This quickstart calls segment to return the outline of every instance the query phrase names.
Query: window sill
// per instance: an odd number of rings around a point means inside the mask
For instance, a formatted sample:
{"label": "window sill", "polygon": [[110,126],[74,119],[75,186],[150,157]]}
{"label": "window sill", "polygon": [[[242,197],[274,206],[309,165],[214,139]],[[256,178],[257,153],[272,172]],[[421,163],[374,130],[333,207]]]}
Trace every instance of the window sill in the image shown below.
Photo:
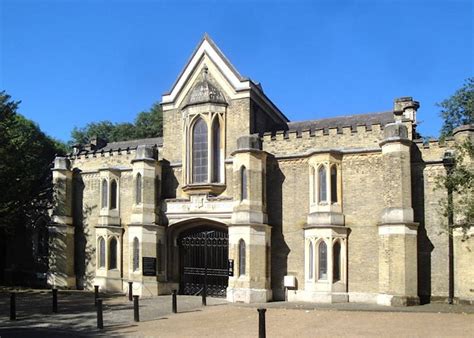
{"label": "window sill", "polygon": [[214,195],[218,195],[222,193],[226,188],[226,185],[222,183],[200,183],[196,184],[189,184],[183,187],[182,190],[190,195],[195,194],[201,194],[206,193]]}

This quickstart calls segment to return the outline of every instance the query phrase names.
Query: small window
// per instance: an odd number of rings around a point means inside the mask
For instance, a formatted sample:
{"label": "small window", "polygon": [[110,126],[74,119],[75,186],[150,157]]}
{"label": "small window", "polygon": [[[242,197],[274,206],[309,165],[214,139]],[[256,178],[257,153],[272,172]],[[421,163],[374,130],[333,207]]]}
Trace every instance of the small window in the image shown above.
{"label": "small window", "polygon": [[318,255],[319,259],[318,262],[318,267],[319,265],[318,272],[319,270],[318,277],[320,279],[327,279],[327,247],[326,243],[323,241],[319,244]]}
{"label": "small window", "polygon": [[240,239],[239,244],[239,276],[245,275],[246,271],[246,248],[245,241],[242,239]]}
{"label": "small window", "polygon": [[135,198],[136,204],[141,204],[142,202],[142,176],[139,172],[136,176],[136,185],[135,194],[136,192]]}
{"label": "small window", "polygon": [[99,268],[105,268],[106,253],[105,252],[105,241],[103,237],[99,237],[98,244],[98,248],[99,258],[98,262]]}
{"label": "small window", "polygon": [[212,149],[213,158],[212,156],[213,163],[213,167],[212,165],[213,171],[212,182],[220,182],[221,180],[220,174],[221,168],[221,158],[220,154],[221,144],[220,146],[221,141],[219,119],[217,116],[214,120],[212,128],[212,140],[213,144],[212,145]]}
{"label": "small window", "polygon": [[117,240],[115,237],[111,239],[109,245],[109,269],[117,269]]}
{"label": "small window", "polygon": [[106,179],[103,179],[102,182],[102,189],[101,202],[102,208],[107,208],[108,206],[108,184]]}
{"label": "small window", "polygon": [[133,271],[138,271],[139,269],[139,263],[140,259],[139,250],[139,241],[137,237],[135,237],[133,241]]}
{"label": "small window", "polygon": [[337,192],[338,189],[337,184],[337,169],[336,165],[333,165],[331,168],[331,202],[333,203],[337,203],[338,199]]}
{"label": "small window", "polygon": [[208,181],[208,130],[205,121],[200,117],[195,124],[193,130],[192,153],[193,156],[192,161],[192,171],[193,183],[203,183]]}
{"label": "small window", "polygon": [[114,179],[111,184],[111,195],[110,208],[112,209],[116,209],[117,207],[117,181]]}
{"label": "small window", "polygon": [[313,275],[314,261],[313,262],[314,257],[313,250],[313,246],[312,242],[309,243],[308,258],[308,275],[309,279],[313,279]]}
{"label": "small window", "polygon": [[246,166],[242,166],[240,170],[240,174],[241,190],[241,201],[246,199],[248,198],[247,185],[247,171],[245,167]]}
{"label": "small window", "polygon": [[318,174],[319,192],[319,202],[327,202],[327,192],[326,169],[322,164],[318,170]]}
{"label": "small window", "polygon": [[333,248],[333,282],[339,281],[341,277],[340,270],[341,272],[341,264],[340,259],[341,255],[340,254],[341,250],[341,246],[338,240],[334,245]]}

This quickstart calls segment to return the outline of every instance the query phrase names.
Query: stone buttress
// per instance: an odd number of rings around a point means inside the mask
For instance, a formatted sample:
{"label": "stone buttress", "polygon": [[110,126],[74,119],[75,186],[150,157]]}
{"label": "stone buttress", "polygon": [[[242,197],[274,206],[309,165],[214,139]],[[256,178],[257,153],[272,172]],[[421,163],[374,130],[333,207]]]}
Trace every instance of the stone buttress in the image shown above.
{"label": "stone buttress", "polygon": [[417,304],[419,300],[417,293],[417,230],[418,224],[414,222],[411,191],[411,164],[410,151],[411,141],[408,136],[407,126],[399,122],[385,125],[384,138],[380,144],[382,149],[383,177],[384,184],[382,188],[385,207],[382,212],[381,221],[378,226],[379,242],[379,294],[377,300],[378,304],[396,306]]}
{"label": "stone buttress", "polygon": [[238,139],[238,150],[233,152],[233,172],[235,185],[234,189],[239,192],[235,198],[235,204],[232,215],[232,220],[229,226],[229,258],[235,262],[234,275],[229,277],[227,292],[227,299],[232,302],[265,302],[270,300],[272,296],[270,281],[270,253],[271,229],[267,222],[265,189],[266,161],[267,154],[261,150],[260,141],[257,135],[243,136]]}
{"label": "stone buttress", "polygon": [[70,167],[70,163],[68,159],[63,157],[56,157],[54,162],[53,175],[54,203],[52,218],[52,222],[49,227],[49,263],[48,284],[54,287],[63,288],[76,288],[76,281],[74,263],[74,229],[72,216],[73,180],[73,173]]}

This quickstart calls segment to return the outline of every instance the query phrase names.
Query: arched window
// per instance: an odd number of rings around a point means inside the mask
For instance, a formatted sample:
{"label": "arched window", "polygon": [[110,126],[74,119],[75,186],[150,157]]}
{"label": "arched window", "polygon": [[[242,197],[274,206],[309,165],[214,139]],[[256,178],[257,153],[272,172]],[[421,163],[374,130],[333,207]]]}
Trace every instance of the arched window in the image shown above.
{"label": "arched window", "polygon": [[311,167],[311,171],[312,187],[312,203],[316,203],[316,194],[317,196],[316,187],[317,178],[316,175],[316,171],[314,167]]}
{"label": "arched window", "polygon": [[117,241],[115,237],[111,239],[109,243],[109,269],[117,269]]}
{"label": "arched window", "polygon": [[331,166],[331,202],[333,203],[337,203],[338,199],[337,192],[337,169],[336,165],[332,165],[334,166]]}
{"label": "arched window", "polygon": [[221,168],[221,161],[220,150],[221,144],[220,146],[221,141],[219,120],[217,116],[214,120],[212,127],[212,154],[213,166],[212,182],[220,182],[221,180],[220,174]]}
{"label": "arched window", "polygon": [[327,202],[327,189],[326,174],[326,170],[325,166],[321,165],[318,170],[318,175],[319,193],[319,203],[323,202]]}
{"label": "arched window", "polygon": [[309,242],[308,259],[308,275],[309,279],[313,279],[313,275],[314,263],[313,259],[314,259],[313,249],[313,245],[312,242]]}
{"label": "arched window", "polygon": [[139,172],[136,176],[136,183],[135,196],[135,200],[136,204],[141,204],[142,202],[142,176]]}
{"label": "arched window", "polygon": [[246,248],[245,241],[242,239],[240,239],[239,244],[239,276],[245,275],[246,271]]}
{"label": "arched window", "polygon": [[319,244],[318,253],[318,278],[321,279],[327,279],[327,247],[326,243],[323,241]]}
{"label": "arched window", "polygon": [[192,171],[193,183],[202,183],[208,181],[208,133],[207,126],[205,122],[202,118],[198,118],[197,122],[195,124],[193,129],[192,148]]}
{"label": "arched window", "polygon": [[340,259],[341,255],[340,254],[341,250],[341,246],[338,240],[334,245],[333,248],[333,282],[339,281],[341,277],[340,270],[341,272],[341,264]]}
{"label": "arched window", "polygon": [[241,195],[241,201],[246,199],[248,198],[247,187],[247,171],[245,167],[246,166],[242,166],[240,170],[240,176],[241,188],[241,192],[240,197]]}
{"label": "arched window", "polygon": [[137,237],[135,237],[133,241],[133,271],[138,271],[139,269],[139,257],[140,259],[139,252],[139,241]]}
{"label": "arched window", "polygon": [[108,184],[106,179],[103,179],[102,182],[102,189],[101,202],[102,208],[107,208],[108,206]]}
{"label": "arched window", "polygon": [[103,237],[99,237],[98,242],[98,254],[99,259],[98,262],[99,268],[105,268],[106,253],[105,252],[105,241]]}
{"label": "arched window", "polygon": [[117,207],[117,181],[114,179],[111,184],[111,195],[110,208],[112,209],[116,209]]}

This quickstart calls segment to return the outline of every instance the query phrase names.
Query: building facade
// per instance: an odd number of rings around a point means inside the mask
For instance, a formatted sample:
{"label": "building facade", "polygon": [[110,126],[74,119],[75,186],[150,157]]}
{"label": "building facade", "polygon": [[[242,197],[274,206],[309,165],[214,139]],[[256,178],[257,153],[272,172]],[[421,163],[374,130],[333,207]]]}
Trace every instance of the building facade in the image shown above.
{"label": "building facade", "polygon": [[473,135],[473,126],[460,127],[443,145],[435,141],[422,143],[416,132],[416,117],[419,104],[410,97],[396,99],[390,111],[291,123],[265,94],[260,85],[240,75],[209,37],[205,35],[169,92],[162,96],[163,137],[111,143],[94,140],[88,145],[78,146],[67,158],[56,158],[53,173],[57,202],[50,228],[50,264],[49,283],[58,287],[90,289],[99,284],[103,291],[127,292],[128,282],[133,281],[133,293],[144,296],[168,294],[175,288],[184,294],[206,293],[227,298],[231,302],[264,302],[272,300],[327,302],[368,302],[389,305],[419,304],[420,300],[447,299],[451,285],[457,299],[473,302],[474,296],[473,241],[455,231],[453,238],[454,260],[448,260],[449,239],[439,203],[448,193],[442,189],[434,189],[436,177],[446,172],[443,159],[458,141]]}

